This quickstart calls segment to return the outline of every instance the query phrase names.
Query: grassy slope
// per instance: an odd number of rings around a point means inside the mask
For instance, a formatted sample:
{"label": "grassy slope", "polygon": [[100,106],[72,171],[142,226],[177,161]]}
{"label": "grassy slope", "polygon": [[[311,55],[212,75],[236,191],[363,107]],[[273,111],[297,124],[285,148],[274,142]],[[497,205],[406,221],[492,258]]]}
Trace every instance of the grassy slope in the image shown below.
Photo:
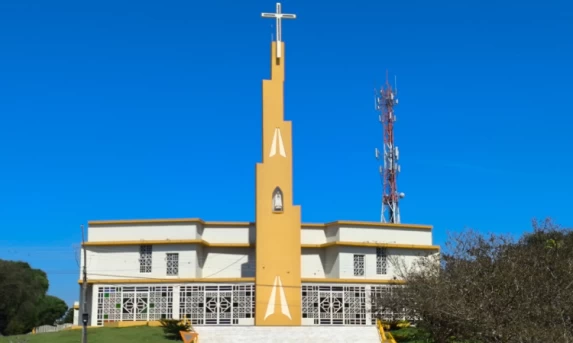
{"label": "grassy slope", "polygon": [[[133,328],[100,328],[88,330],[89,343],[164,343],[169,342],[173,343],[173,341],[165,339],[161,328],[145,327],[135,327]],[[72,330],[55,333],[48,333],[15,337],[11,337],[13,343],[24,342],[28,339],[28,343],[77,343],[81,342],[81,330]],[[7,343],[11,340],[6,337],[0,337],[0,343]]]}
{"label": "grassy slope", "polygon": [[[136,327],[132,328],[106,328],[88,329],[89,343],[166,343],[168,342],[173,343],[174,341],[165,339],[161,328],[147,327]],[[0,343],[9,343],[11,338],[14,343],[24,342],[31,343],[81,343],[81,330],[72,330],[55,333],[49,333],[16,337],[0,337]],[[398,342],[411,343],[427,343],[425,339],[417,339],[411,336],[416,336],[417,330],[413,328],[408,328],[395,331],[392,332],[396,337]]]}

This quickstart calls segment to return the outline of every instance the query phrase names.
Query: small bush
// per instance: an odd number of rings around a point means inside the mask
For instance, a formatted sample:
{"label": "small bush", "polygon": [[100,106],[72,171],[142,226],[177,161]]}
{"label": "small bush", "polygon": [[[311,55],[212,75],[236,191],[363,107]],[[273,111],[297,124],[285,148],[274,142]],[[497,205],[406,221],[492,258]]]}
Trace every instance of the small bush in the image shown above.
{"label": "small bush", "polygon": [[422,330],[415,328],[409,327],[411,328],[404,328],[391,332],[394,338],[398,342],[429,342],[430,335]]}
{"label": "small bush", "polygon": [[163,329],[166,338],[174,340],[182,340],[180,335],[180,331],[191,331],[191,324],[186,321],[182,321],[174,319],[160,319],[160,323]]}
{"label": "small bush", "polygon": [[411,326],[411,322],[404,320],[396,320],[392,321],[382,321],[382,324],[385,330],[396,330],[404,328],[407,328]]}

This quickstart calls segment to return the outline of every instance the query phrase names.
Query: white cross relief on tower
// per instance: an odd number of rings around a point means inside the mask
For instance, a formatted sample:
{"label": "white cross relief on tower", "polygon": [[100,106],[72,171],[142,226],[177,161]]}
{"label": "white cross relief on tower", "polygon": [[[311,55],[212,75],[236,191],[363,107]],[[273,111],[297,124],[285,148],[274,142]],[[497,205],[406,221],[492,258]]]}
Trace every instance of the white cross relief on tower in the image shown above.
{"label": "white cross relief on tower", "polygon": [[265,320],[274,313],[275,310],[277,286],[278,284],[279,295],[280,297],[281,313],[287,317],[292,320],[285,294],[280,277],[276,275],[274,282],[273,288],[272,288],[265,315],[264,320]]}
{"label": "white cross relief on tower", "polygon": [[296,14],[283,14],[281,11],[281,3],[276,3],[276,13],[262,13],[263,18],[276,18],[276,57],[281,59],[282,51],[281,53],[282,47],[282,19],[296,19]]}
{"label": "white cross relief on tower", "polygon": [[275,128],[274,135],[273,135],[269,157],[274,157],[277,153],[277,148],[279,153],[281,157],[286,157],[286,154],[284,144],[282,138],[281,132],[279,128]]}

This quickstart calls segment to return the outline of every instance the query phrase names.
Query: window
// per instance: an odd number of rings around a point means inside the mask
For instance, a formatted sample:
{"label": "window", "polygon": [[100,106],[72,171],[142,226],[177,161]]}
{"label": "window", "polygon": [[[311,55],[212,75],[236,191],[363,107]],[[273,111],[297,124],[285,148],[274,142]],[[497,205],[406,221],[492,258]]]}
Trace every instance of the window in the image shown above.
{"label": "window", "polygon": [[376,248],[376,273],[379,275],[386,275],[387,273],[387,252],[385,248]]}
{"label": "window", "polygon": [[170,276],[174,276],[178,275],[179,261],[179,253],[167,253],[166,255],[167,269],[167,275]]}
{"label": "window", "polygon": [[179,296],[179,318],[188,320],[194,325],[254,325],[255,309],[255,284],[218,285],[212,284],[210,285],[195,285],[181,286]]}
{"label": "window", "polygon": [[302,285],[302,316],[304,325],[312,324],[317,325],[365,325],[367,317],[366,304],[367,294],[366,287],[362,286],[350,286]]}
{"label": "window", "polygon": [[152,246],[150,245],[144,245],[140,246],[140,260],[139,258],[140,266],[140,273],[151,273],[152,271]]}
{"label": "window", "polygon": [[354,255],[354,276],[364,276],[365,272],[365,266],[364,259],[364,255]]}

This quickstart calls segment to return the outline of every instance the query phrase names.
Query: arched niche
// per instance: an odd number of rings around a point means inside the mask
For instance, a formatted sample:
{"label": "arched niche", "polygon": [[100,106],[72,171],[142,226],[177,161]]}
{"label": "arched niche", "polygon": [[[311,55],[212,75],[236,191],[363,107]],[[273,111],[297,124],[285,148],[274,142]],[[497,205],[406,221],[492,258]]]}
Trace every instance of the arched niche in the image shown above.
{"label": "arched niche", "polygon": [[284,210],[284,196],[282,191],[280,187],[276,187],[272,195],[272,211],[275,212],[283,212]]}

